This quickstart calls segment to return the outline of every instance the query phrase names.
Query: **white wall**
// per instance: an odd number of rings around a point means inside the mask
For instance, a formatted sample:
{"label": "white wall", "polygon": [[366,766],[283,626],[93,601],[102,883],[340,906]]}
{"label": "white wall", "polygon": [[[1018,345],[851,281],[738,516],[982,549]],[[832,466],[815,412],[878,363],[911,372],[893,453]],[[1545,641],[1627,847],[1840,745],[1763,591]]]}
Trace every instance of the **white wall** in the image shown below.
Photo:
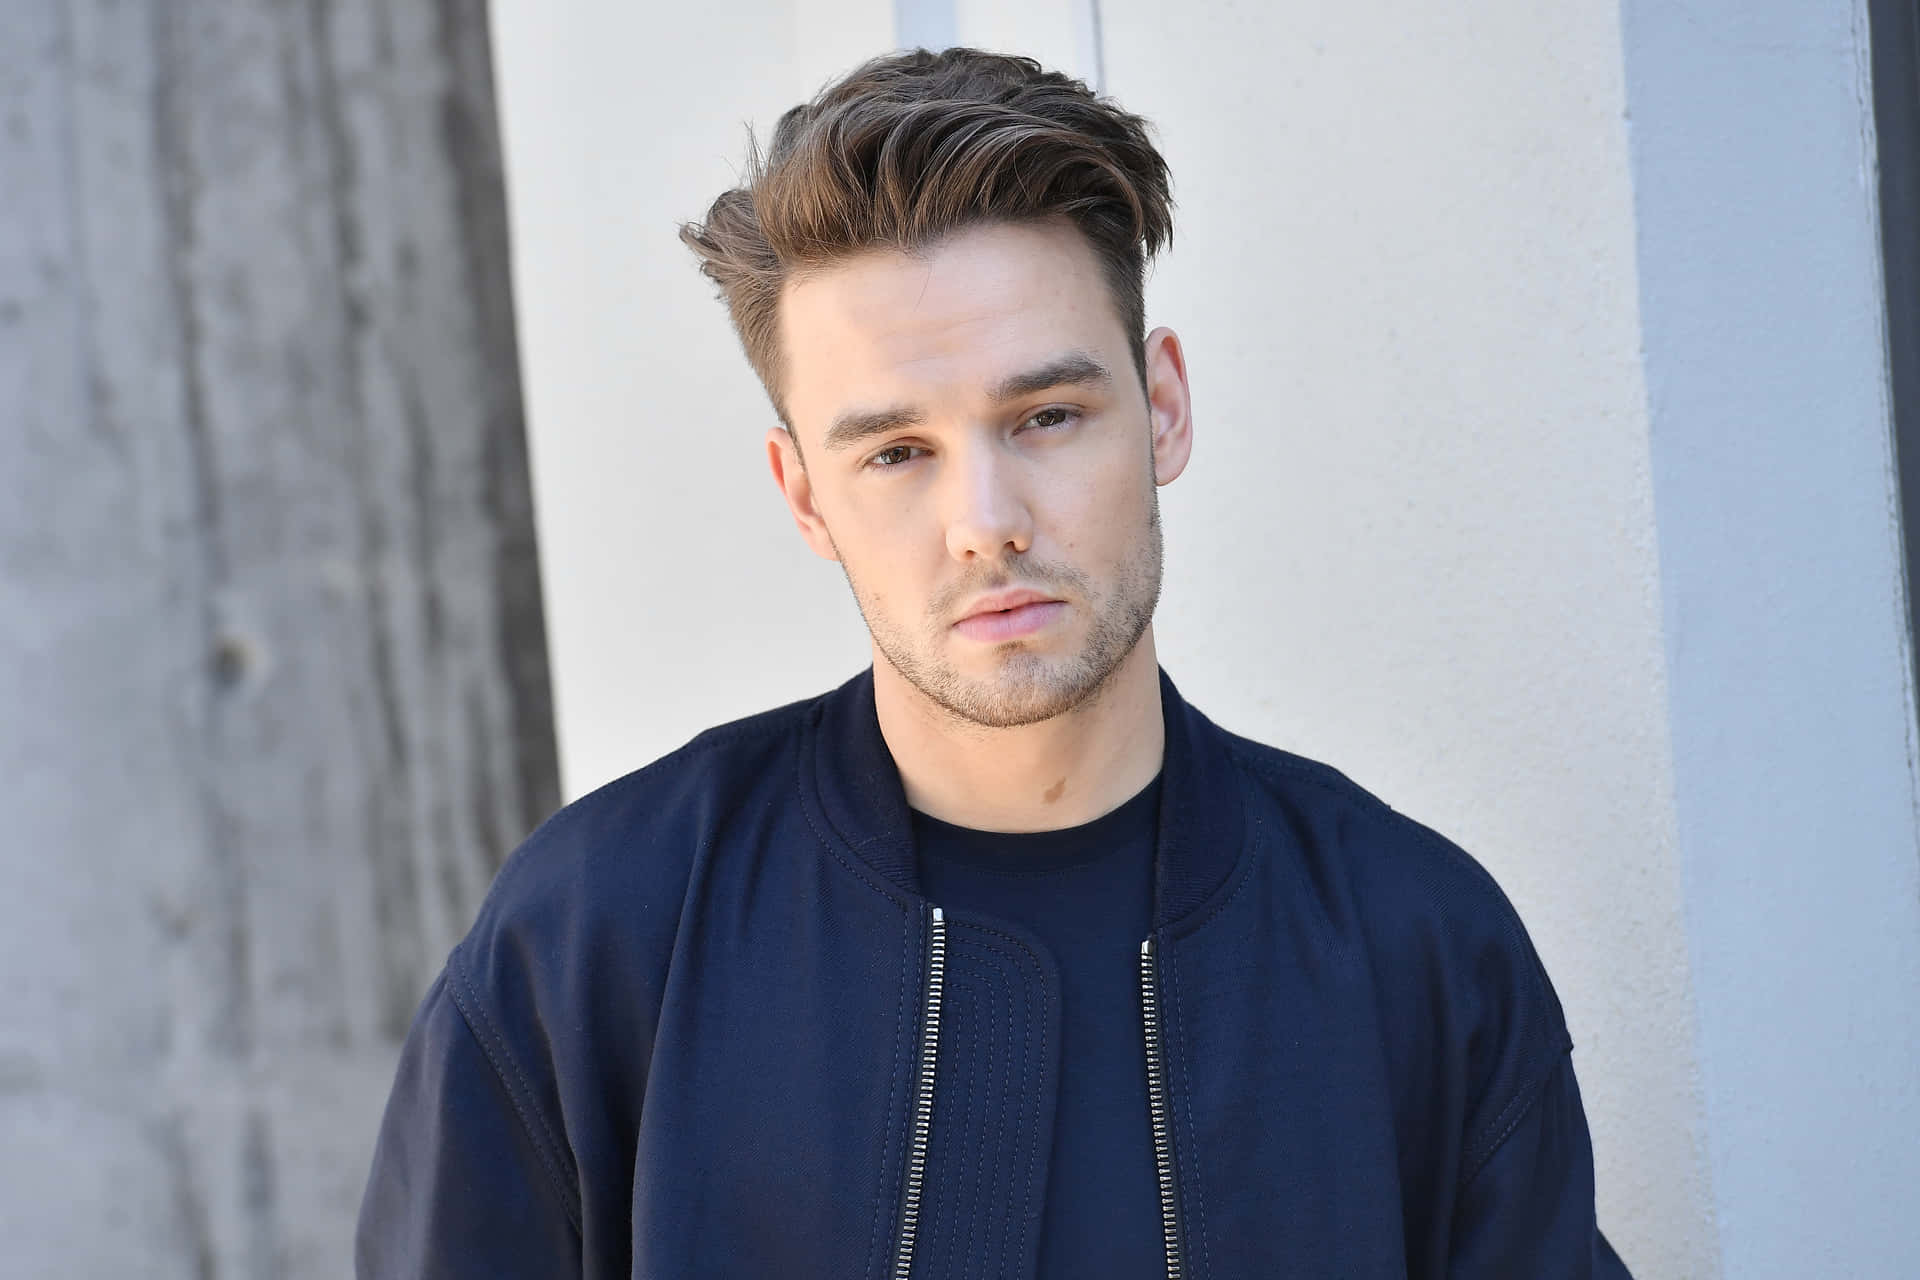
{"label": "white wall", "polygon": [[1104,0],[1108,91],[1159,124],[1179,200],[1175,248],[1151,282],[1148,323],[1171,323],[1188,338],[1197,423],[1194,465],[1165,495],[1169,579],[1158,626],[1166,666],[1200,704],[1232,727],[1332,764],[1476,854],[1516,903],[1564,1000],[1595,1143],[1601,1224],[1639,1276],[1700,1276],[1715,1272],[1701,1155],[1666,718],[1661,616],[1635,293],[1633,216],[1617,17],[1608,6],[1506,2],[1459,6],[1206,6],[1199,12],[1131,0]]}
{"label": "white wall", "polygon": [[737,181],[750,120],[764,144],[778,113],[893,40],[888,0],[728,0],[712,5],[636,5],[623,0],[495,0],[495,53],[515,247],[514,274],[564,789],[572,797],[650,760],[711,724],[820,691],[864,665],[865,631],[838,570],[803,548],[766,471],[761,438],[774,416],[738,349],[722,307],[674,231],[681,220],[702,218],[711,198]]}
{"label": "white wall", "polygon": [[496,41],[515,221],[517,282],[566,790],[573,795],[656,756],[712,722],[822,690],[865,662],[865,636],[836,569],[804,553],[766,476],[758,442],[772,418],[715,301],[672,229],[734,180],[748,118],[764,139],[780,111],[907,29],[1032,52],[1085,76],[1158,124],[1179,198],[1175,247],[1150,282],[1149,324],[1171,323],[1187,340],[1198,430],[1193,467],[1164,494],[1169,575],[1158,627],[1164,663],[1191,698],[1228,726],[1330,763],[1479,856],[1518,905],[1564,999],[1596,1145],[1601,1222],[1639,1276],[1719,1275],[1694,1024],[1675,790],[1620,21],[1614,5],[1158,4],[1102,0],[1095,51],[1087,0],[744,0],[700,8],[496,0]]}

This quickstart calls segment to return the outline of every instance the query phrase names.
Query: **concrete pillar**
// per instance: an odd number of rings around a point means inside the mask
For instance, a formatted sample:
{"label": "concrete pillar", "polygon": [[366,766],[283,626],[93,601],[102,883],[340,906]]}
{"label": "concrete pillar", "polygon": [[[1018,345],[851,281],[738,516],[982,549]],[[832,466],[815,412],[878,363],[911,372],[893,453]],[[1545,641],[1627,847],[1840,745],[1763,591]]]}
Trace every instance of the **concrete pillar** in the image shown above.
{"label": "concrete pillar", "polygon": [[0,15],[0,803],[0,1230],[10,1275],[337,1276],[348,1273],[351,1227],[396,1049],[420,993],[468,922],[503,853],[557,802],[556,766],[518,384],[485,4],[478,0],[18,0]]}

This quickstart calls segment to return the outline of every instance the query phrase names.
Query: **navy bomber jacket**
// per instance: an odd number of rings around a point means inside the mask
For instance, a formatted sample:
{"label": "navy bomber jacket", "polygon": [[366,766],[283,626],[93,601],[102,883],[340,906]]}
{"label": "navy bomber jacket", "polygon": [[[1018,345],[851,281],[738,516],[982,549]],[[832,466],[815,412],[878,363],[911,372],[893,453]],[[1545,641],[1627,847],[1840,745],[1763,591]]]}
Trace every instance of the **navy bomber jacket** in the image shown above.
{"label": "navy bomber jacket", "polygon": [[[876,722],[870,669],[829,694],[709,731],[669,756],[563,808],[516,850],[418,1010],[405,1044],[361,1209],[356,1252],[361,1277],[933,1278],[1033,1276],[1048,1169],[1061,1017],[1057,973],[1043,948],[1008,923],[943,909],[918,893],[905,794]],[[1183,701],[1162,673],[1166,741],[1152,932],[1140,951],[1142,1037],[1170,1278],[1626,1277],[1595,1221],[1592,1154],[1560,1004],[1517,916],[1487,873],[1466,853],[1321,764],[1226,733]]]}

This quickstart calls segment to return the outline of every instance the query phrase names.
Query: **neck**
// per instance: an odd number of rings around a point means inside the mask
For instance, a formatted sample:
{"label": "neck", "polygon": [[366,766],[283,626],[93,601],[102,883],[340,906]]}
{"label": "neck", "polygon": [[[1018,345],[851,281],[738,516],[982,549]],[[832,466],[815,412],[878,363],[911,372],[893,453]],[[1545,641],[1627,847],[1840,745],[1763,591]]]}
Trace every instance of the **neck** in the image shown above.
{"label": "neck", "polygon": [[1157,660],[1150,626],[1103,687],[1073,711],[1033,724],[998,730],[961,721],[926,697],[876,651],[874,665],[876,708],[881,732],[899,770],[908,805],[939,820],[979,830],[1014,832],[1060,829],[1086,823],[1114,809],[1145,787],[1161,769],[1164,735]]}

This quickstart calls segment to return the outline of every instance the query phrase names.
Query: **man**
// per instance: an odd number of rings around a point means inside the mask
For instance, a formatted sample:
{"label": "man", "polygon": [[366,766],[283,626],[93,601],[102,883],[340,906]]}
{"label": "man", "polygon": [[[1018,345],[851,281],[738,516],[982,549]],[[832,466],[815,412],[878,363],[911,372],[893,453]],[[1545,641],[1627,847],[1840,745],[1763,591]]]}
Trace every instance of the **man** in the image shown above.
{"label": "man", "polygon": [[357,1254],[362,1275],[745,1277],[1622,1277],[1626,1271],[1596,1226],[1589,1139],[1558,999],[1509,903],[1471,857],[1320,764],[1225,733],[1184,702],[1157,664],[1151,621],[1162,577],[1156,487],[1179,477],[1193,444],[1185,354],[1171,329],[1143,330],[1142,265],[1172,234],[1168,175],[1140,119],[1029,61],[960,49],[877,58],[780,120],[767,158],[682,233],[715,283],[781,421],[766,437],[770,468],[806,543],[843,566],[872,636],[872,667],[829,694],[723,727],[561,811],[516,851],[419,1011],[405,1048],[363,1205]]}

